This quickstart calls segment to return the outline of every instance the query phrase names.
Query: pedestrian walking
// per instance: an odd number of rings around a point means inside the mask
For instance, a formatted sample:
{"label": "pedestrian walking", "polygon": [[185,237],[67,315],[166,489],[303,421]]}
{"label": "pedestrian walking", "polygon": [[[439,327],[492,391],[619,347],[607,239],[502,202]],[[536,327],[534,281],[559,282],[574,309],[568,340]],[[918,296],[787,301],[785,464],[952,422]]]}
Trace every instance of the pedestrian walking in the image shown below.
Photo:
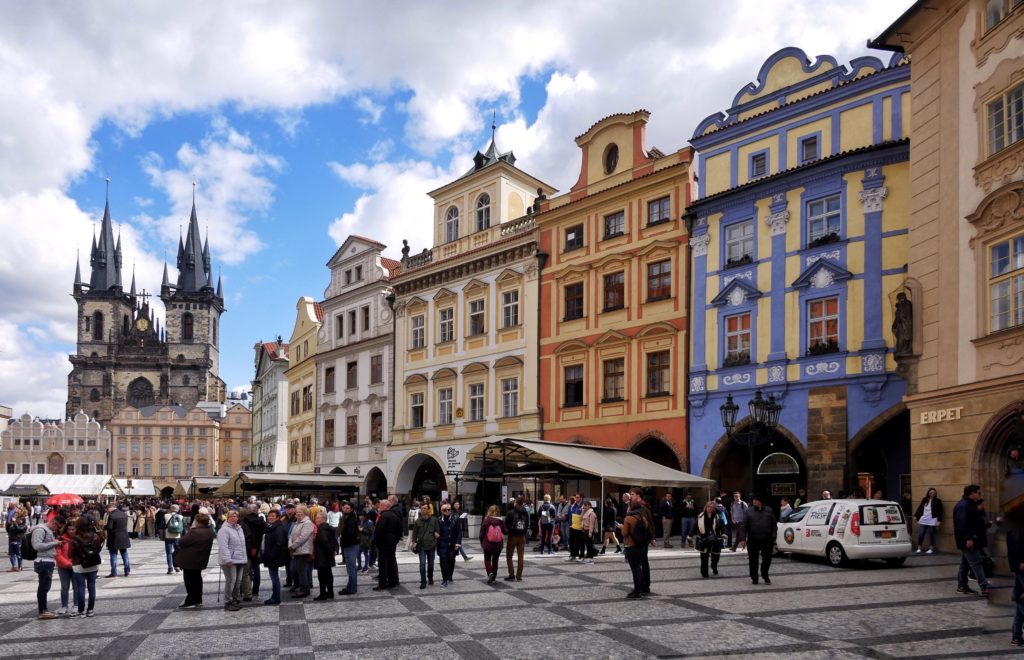
{"label": "pedestrian walking", "polygon": [[574,499],[568,510],[569,514],[569,548],[570,556],[567,561],[579,560],[582,559],[584,548],[582,521],[583,508],[582,503],[582,495],[578,493],[574,496]]}
{"label": "pedestrian walking", "polygon": [[747,539],[746,537],[748,504],[741,499],[741,495],[739,491],[734,491],[732,497],[732,501],[729,506],[730,516],[730,524],[732,532],[731,545],[731,551],[735,552],[738,547],[743,548],[747,547]]}
{"label": "pedestrian walking", "polygon": [[[8,550],[11,567],[7,572],[18,572],[22,570],[23,566],[23,560],[21,551],[22,543],[28,529],[24,515],[16,513],[5,524],[5,529],[8,536]],[[10,509],[16,512],[16,509]]]}
{"label": "pedestrian walking", "polygon": [[975,484],[964,487],[962,499],[955,505],[953,513],[954,523],[954,535],[957,548],[961,551],[961,559],[957,577],[957,593],[968,594],[978,593],[968,585],[968,569],[972,570],[976,577],[982,597],[988,597],[990,584],[983,568],[982,551],[987,545],[987,524],[983,511],[979,508],[983,502],[981,495],[981,487]]}
{"label": "pedestrian walking", "polygon": [[[334,596],[333,569],[337,562],[336,557],[338,553],[338,541],[334,530],[326,521],[327,513],[322,507],[316,515],[315,520],[313,561],[316,569],[319,589],[319,595],[313,599],[318,601],[333,600]],[[354,574],[350,566],[350,576]]]}
{"label": "pedestrian walking", "polygon": [[247,564],[245,535],[239,524],[239,516],[237,510],[230,510],[226,515],[226,519],[218,534],[218,561],[224,576],[224,610],[229,611],[238,611],[240,607],[242,574]]}
{"label": "pedestrian walking", "polygon": [[[468,537],[468,513],[464,511],[460,500],[455,500],[452,504],[452,515],[456,517],[460,526],[460,534],[463,539]],[[466,553],[464,543],[458,546],[458,552],[465,562],[472,558]]]}
{"label": "pedestrian walking", "polygon": [[721,516],[717,513],[714,501],[708,501],[705,505],[704,509],[695,519],[695,546],[700,552],[700,573],[703,578],[709,578],[709,565],[713,575],[718,575],[718,567],[722,549],[721,539],[724,534],[724,527]]}
{"label": "pedestrian walking", "polygon": [[402,528],[403,522],[397,511],[393,510],[390,500],[380,501],[380,512],[374,535],[374,542],[378,551],[378,562],[379,566],[378,585],[374,590],[381,591],[397,587],[399,582],[396,554],[398,543],[403,534]]}
{"label": "pedestrian walking", "polygon": [[564,494],[559,496],[559,501],[556,510],[556,522],[559,533],[559,543],[555,544],[555,549],[560,551],[568,548],[570,536],[571,520],[571,505]]}
{"label": "pedestrian walking", "polygon": [[[356,514],[350,502],[346,501],[342,503],[338,525],[338,532],[341,550],[347,574],[347,582],[345,587],[338,592],[339,595],[352,595],[358,592],[358,575],[361,558],[362,541],[358,517],[362,517],[365,523],[365,514]],[[365,539],[368,551],[371,537],[368,533]]]}
{"label": "pedestrian walking", "polygon": [[361,511],[358,514],[358,544],[357,567],[361,573],[365,573],[369,571],[371,564],[370,560],[373,540],[374,528],[374,524],[368,513]]}
{"label": "pedestrian walking", "polygon": [[584,501],[583,510],[582,522],[584,534],[584,544],[585,556],[582,561],[589,564],[593,564],[597,551],[594,545],[594,538],[597,533],[598,527],[597,516],[593,509],[590,501]]}
{"label": "pedestrian walking", "polygon": [[761,496],[753,496],[752,501],[752,506],[744,510],[746,539],[750,576],[753,584],[758,584],[759,567],[761,580],[766,584],[771,584],[769,573],[777,529],[777,522],[771,507],[766,507]]}
{"label": "pedestrian walking", "polygon": [[130,565],[128,555],[128,550],[131,546],[129,535],[128,518],[127,514],[115,505],[111,503],[108,507],[107,520],[105,526],[107,537],[106,543],[111,563],[110,574],[106,577],[111,578],[117,577],[117,560],[119,554],[123,564],[123,573],[126,578],[130,573]]}
{"label": "pedestrian walking", "polygon": [[102,560],[103,542],[91,517],[83,516],[76,520],[73,536],[69,542],[74,584],[75,603],[77,608],[77,616],[93,617],[96,600],[96,580]]}
{"label": "pedestrian walking", "polygon": [[167,565],[167,575],[181,569],[174,565],[173,557],[182,534],[185,528],[185,524],[183,516],[179,513],[179,505],[175,504],[170,507],[170,513],[164,516],[163,535]]}
{"label": "pedestrian walking", "polygon": [[412,528],[410,539],[410,550],[417,553],[419,557],[420,578],[420,589],[425,589],[428,584],[433,585],[433,575],[437,544],[440,534],[440,528],[437,518],[431,514],[431,506],[428,499],[424,498],[424,502],[420,505],[420,513]]}
{"label": "pedestrian walking", "polygon": [[174,558],[177,567],[181,569],[186,593],[186,598],[179,608],[183,609],[203,607],[203,587],[202,572],[207,569],[215,534],[209,513],[201,512],[193,516],[192,525],[180,539]]}
{"label": "pedestrian walking", "polygon": [[438,556],[441,568],[442,580],[442,587],[446,588],[453,580],[453,575],[457,556],[462,544],[462,529],[459,519],[454,514],[450,505],[445,503],[441,505],[441,517],[439,521]]}
{"label": "pedestrian walking", "polygon": [[621,529],[624,541],[624,553],[631,572],[633,583],[633,590],[627,594],[626,599],[641,599],[644,592],[650,592],[650,567],[647,558],[647,549],[651,541],[655,538],[653,522],[638,499],[629,498],[628,505],[630,507],[624,517]]}
{"label": "pedestrian walking", "polygon": [[[508,575],[504,580],[508,581],[522,581],[526,536],[530,528],[530,517],[525,505],[524,497],[520,495],[511,503],[511,507],[505,518],[505,526],[507,531],[506,556]],[[513,554],[518,558],[513,566]]]}
{"label": "pedestrian walking", "polygon": [[63,542],[57,549],[55,560],[60,583],[60,591],[61,609],[58,613],[62,616],[70,616],[73,610],[69,606],[69,599],[74,573],[70,554],[71,548],[71,543],[74,533],[74,526],[70,520],[58,533],[58,538]]}
{"label": "pedestrian walking", "polygon": [[690,492],[686,492],[680,505],[681,537],[681,545],[685,547],[695,547],[695,542],[693,538],[695,533],[696,519],[700,512],[699,507]]}
{"label": "pedestrian walking", "polygon": [[37,595],[38,619],[53,619],[58,617],[57,613],[49,610],[47,606],[48,594],[52,584],[52,579],[56,564],[57,549],[64,543],[57,536],[66,522],[60,515],[53,517],[45,523],[33,527],[29,533],[29,541],[35,554],[34,565],[34,570],[38,578]]}
{"label": "pedestrian walking", "polygon": [[602,546],[599,554],[604,556],[609,542],[614,543],[616,547],[615,553],[621,552],[621,546],[616,535],[616,531],[618,519],[618,511],[613,498],[606,498],[602,512]]}
{"label": "pedestrian walking", "polygon": [[557,509],[551,502],[551,495],[545,494],[542,502],[538,509],[538,530],[540,541],[540,552],[543,554],[553,554],[554,548],[552,544],[557,515]]}
{"label": "pedestrian walking", "polygon": [[260,573],[261,560],[260,553],[267,527],[264,517],[260,513],[260,505],[252,501],[246,507],[247,513],[241,515],[239,524],[245,537],[247,564],[243,570],[242,581],[242,600],[248,602],[259,597],[259,590],[261,582]]}
{"label": "pedestrian walking", "polygon": [[918,523],[918,536],[916,553],[920,555],[926,537],[930,537],[930,544],[925,554],[934,554],[936,546],[936,533],[941,524],[943,513],[943,501],[938,497],[936,488],[929,488],[915,512],[914,517]]}
{"label": "pedestrian walking", "polygon": [[665,494],[665,496],[660,505],[659,510],[662,521],[663,545],[667,550],[673,547],[670,542],[671,535],[675,514],[674,502],[671,492]]}
{"label": "pedestrian walking", "polygon": [[491,584],[495,581],[501,554],[507,532],[504,520],[500,517],[500,511],[497,505],[493,505],[488,509],[487,514],[481,523],[480,530],[480,542],[484,557],[485,568],[488,578],[487,583]]}

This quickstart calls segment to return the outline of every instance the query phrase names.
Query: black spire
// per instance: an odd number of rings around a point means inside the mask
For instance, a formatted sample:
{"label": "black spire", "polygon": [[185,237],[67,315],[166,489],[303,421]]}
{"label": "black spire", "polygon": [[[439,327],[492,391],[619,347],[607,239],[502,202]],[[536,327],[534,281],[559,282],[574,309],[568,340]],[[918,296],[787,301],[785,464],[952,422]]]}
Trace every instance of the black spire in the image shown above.
{"label": "black spire", "polygon": [[81,293],[82,285],[81,275],[80,268],[80,257],[76,252],[76,266],[75,277],[73,286],[73,290],[76,295]]}
{"label": "black spire", "polygon": [[178,271],[177,289],[184,292],[199,292],[211,286],[206,272],[204,254],[195,205],[193,202],[188,231],[183,245],[179,242]]}
{"label": "black spire", "polygon": [[499,161],[505,161],[510,165],[514,165],[515,159],[513,152],[500,152],[496,145],[496,112],[492,114],[492,135],[491,140],[486,150],[482,153],[478,151],[474,157],[474,167],[463,176],[465,176]]}
{"label": "black spire", "polygon": [[106,291],[121,286],[121,275],[120,242],[115,243],[109,209],[109,197],[106,201],[99,237],[95,239],[90,260],[91,272],[90,285],[91,291]]}

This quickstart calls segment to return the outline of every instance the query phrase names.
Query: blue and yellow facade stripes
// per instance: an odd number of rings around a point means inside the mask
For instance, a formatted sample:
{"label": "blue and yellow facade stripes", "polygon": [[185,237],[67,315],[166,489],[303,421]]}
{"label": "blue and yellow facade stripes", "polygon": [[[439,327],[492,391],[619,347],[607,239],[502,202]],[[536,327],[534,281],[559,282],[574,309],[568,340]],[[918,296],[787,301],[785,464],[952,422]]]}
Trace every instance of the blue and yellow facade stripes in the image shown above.
{"label": "blue and yellow facade stripes", "polygon": [[[818,455],[808,441],[809,414],[814,415],[815,392],[845,389],[844,420],[831,424],[833,437],[841,431],[847,444],[873,422],[900,409],[905,384],[896,372],[892,326],[895,297],[906,279],[907,248],[910,67],[895,57],[887,64],[873,57],[861,57],[844,66],[824,55],[812,63],[800,49],[786,48],[772,55],[761,68],[756,81],[738,91],[729,110],[706,118],[690,140],[699,155],[698,199],[688,210],[692,225],[692,321],[689,384],[691,470],[717,478],[724,434],[718,408],[730,392],[742,408],[757,388],[774,394],[783,406],[779,425],[783,435],[802,445],[794,448],[811,475],[842,481],[822,486],[838,490],[856,467],[827,451],[829,466],[812,466]],[[895,488],[899,477],[890,468],[887,477]]]}

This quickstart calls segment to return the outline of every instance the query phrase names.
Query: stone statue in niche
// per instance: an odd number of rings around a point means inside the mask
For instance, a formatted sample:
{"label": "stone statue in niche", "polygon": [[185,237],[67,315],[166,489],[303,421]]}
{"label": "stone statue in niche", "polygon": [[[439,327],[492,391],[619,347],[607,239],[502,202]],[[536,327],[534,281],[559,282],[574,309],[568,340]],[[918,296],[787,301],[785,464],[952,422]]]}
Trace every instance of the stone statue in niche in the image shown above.
{"label": "stone statue in niche", "polygon": [[899,292],[897,296],[894,318],[891,328],[895,339],[895,356],[906,356],[913,355],[913,306],[905,292]]}

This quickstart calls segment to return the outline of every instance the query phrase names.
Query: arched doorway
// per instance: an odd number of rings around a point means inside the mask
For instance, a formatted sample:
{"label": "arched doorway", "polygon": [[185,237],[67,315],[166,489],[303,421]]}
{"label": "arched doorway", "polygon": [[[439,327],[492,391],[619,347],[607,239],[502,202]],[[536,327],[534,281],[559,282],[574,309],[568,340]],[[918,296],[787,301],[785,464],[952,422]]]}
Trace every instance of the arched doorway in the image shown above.
{"label": "arched doorway", "polygon": [[387,479],[382,470],[377,467],[373,467],[367,474],[364,484],[366,494],[372,497],[383,497],[387,495]]}
{"label": "arched doorway", "polygon": [[396,481],[396,492],[400,495],[407,494],[417,498],[423,495],[429,495],[434,502],[438,500],[442,491],[447,490],[447,484],[443,470],[437,460],[427,453],[420,453],[409,457],[400,469]]}
{"label": "arched doorway", "polygon": [[910,492],[910,412],[904,409],[898,411],[876,428],[850,442],[850,490],[860,489],[867,498],[880,490],[884,499],[899,502],[904,492]]}
{"label": "arched doorway", "polygon": [[[753,448],[754,492],[767,498],[771,506],[776,507],[781,497],[789,497],[791,502],[801,489],[806,489],[807,471],[802,446],[789,435],[788,431],[780,427],[762,442]],[[716,480],[720,489],[730,492],[737,490],[749,501],[751,464],[749,448],[735,437],[747,431],[748,419],[744,426],[739,426],[733,438],[722,436],[710,454],[702,476]]]}
{"label": "arched doorway", "polygon": [[161,498],[165,500],[170,499],[173,495],[175,488],[170,486],[166,486],[160,490],[160,494]]}
{"label": "arched doorway", "polygon": [[677,470],[681,470],[680,461],[675,451],[665,442],[658,438],[649,436],[640,441],[637,445],[633,447],[632,452],[641,457],[664,466]]}
{"label": "arched doorway", "polygon": [[993,416],[979,434],[975,450],[973,483],[983,486],[985,499],[996,503],[995,507],[985,507],[990,511],[997,510],[1019,524],[1024,526],[1024,457],[1018,456],[1016,461],[1011,458],[1011,449],[1024,447],[1024,399],[1005,407]]}

